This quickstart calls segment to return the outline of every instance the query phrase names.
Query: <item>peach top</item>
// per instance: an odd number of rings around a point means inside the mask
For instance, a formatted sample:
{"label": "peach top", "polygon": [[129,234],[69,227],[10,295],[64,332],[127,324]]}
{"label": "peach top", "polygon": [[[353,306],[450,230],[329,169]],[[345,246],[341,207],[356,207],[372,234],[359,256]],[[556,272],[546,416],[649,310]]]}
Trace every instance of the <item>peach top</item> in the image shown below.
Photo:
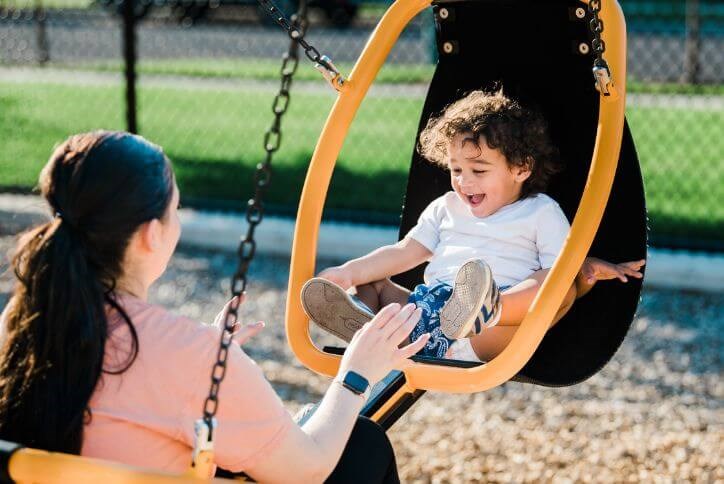
{"label": "peach top", "polygon": [[[221,330],[173,314],[160,307],[126,295],[117,297],[132,321],[138,336],[139,350],[136,359],[127,370],[119,374],[104,373],[89,403],[92,414],[90,422],[85,426],[82,455],[119,461],[128,464],[182,473],[190,464],[195,419],[201,418],[205,399],[209,390],[212,366],[216,360]],[[294,422],[258,366],[234,342],[230,348],[226,374],[219,393],[218,426],[214,434],[216,464],[230,471],[240,471],[251,466],[266,453],[278,445]],[[129,329],[115,309],[109,312],[109,336],[106,344],[105,371],[122,368],[127,360],[131,342]]]}

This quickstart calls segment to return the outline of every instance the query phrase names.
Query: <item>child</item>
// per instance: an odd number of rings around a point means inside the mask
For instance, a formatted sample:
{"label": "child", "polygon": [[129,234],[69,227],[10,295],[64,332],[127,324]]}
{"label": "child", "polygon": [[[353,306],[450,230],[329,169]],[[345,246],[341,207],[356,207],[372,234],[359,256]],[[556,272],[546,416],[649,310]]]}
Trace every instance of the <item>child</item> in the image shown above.
{"label": "child", "polygon": [[[327,269],[306,283],[302,291],[302,301],[306,314],[324,329],[347,340],[382,307],[391,303],[413,303],[422,309],[421,320],[411,335],[412,339],[429,332],[430,340],[420,354],[439,358],[446,357],[474,361],[489,360],[503,349],[521,322],[561,248],[571,227],[557,203],[543,192],[550,178],[557,170],[557,152],[551,143],[542,116],[525,109],[499,91],[493,94],[475,91],[447,107],[440,116],[431,118],[421,134],[418,149],[427,159],[448,169],[451,175],[451,191],[431,202],[403,240],[341,265]],[[617,278],[626,283],[628,276],[640,278],[644,260],[615,264],[588,257],[555,318],[554,324],[569,310],[575,299],[588,292],[598,280]],[[411,269],[428,260],[424,281],[411,292],[389,280],[391,276]],[[357,298],[344,292],[354,286]],[[491,328],[501,320],[507,325]]]}

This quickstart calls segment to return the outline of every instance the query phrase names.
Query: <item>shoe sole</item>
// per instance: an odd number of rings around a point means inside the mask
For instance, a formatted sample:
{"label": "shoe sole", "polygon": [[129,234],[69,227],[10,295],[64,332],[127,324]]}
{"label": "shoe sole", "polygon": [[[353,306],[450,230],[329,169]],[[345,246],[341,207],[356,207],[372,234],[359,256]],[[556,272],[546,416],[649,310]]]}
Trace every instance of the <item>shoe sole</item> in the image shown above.
{"label": "shoe sole", "polygon": [[492,274],[488,265],[476,260],[472,260],[465,263],[458,271],[450,298],[444,305],[440,312],[440,324],[443,334],[451,339],[459,339],[468,335],[471,331],[493,281]]}
{"label": "shoe sole", "polygon": [[302,289],[301,294],[302,305],[305,312],[313,322],[325,330],[349,343],[354,335],[365,323],[371,320],[374,316],[358,306],[342,288],[332,282],[319,278],[313,278],[306,282]]}

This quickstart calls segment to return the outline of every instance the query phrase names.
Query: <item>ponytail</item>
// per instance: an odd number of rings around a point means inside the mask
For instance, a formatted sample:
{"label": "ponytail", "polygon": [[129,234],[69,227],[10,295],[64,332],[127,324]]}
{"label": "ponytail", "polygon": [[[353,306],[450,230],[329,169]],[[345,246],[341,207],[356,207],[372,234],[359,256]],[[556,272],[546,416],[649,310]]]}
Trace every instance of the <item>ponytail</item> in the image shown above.
{"label": "ponytail", "polygon": [[103,303],[103,290],[78,244],[72,231],[59,217],[43,226],[24,235],[12,263],[19,283],[12,302],[6,330],[9,336],[2,348],[4,356],[0,368],[3,397],[0,401],[0,434],[5,439],[48,450],[80,453],[82,430],[86,406],[101,374],[107,326]]}

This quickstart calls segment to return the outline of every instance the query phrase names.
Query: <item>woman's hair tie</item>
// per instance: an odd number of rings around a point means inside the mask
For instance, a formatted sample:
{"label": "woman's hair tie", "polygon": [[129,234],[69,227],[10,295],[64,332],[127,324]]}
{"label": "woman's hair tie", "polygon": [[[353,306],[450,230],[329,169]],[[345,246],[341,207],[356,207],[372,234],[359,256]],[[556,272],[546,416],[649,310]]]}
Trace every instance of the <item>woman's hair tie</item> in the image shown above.
{"label": "woman's hair tie", "polygon": [[61,211],[57,210],[54,215],[54,220],[57,220],[59,225],[64,227],[72,232],[77,232],[77,228],[76,224],[67,217]]}

